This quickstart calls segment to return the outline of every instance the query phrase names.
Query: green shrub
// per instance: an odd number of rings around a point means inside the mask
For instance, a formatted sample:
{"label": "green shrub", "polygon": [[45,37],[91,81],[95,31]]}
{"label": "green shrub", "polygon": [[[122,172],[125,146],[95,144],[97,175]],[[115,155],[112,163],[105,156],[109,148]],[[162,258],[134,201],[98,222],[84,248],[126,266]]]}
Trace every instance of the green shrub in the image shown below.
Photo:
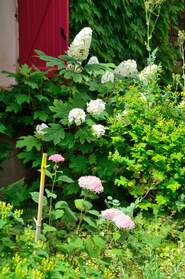
{"label": "green shrub", "polygon": [[155,209],[167,206],[168,209],[178,211],[184,208],[184,162],[185,143],[184,138],[185,134],[184,123],[184,108],[179,106],[176,94],[171,92],[166,87],[163,91],[156,85],[152,92],[148,92],[148,88],[141,88],[132,84],[130,88],[123,91],[120,85],[121,91],[114,97],[115,107],[114,112],[109,119],[110,126],[109,126],[111,142],[111,151],[109,156],[116,165],[117,172],[116,174],[115,185],[127,190],[135,197],[141,196],[146,194],[146,200],[141,203],[140,207],[146,210],[151,207]]}

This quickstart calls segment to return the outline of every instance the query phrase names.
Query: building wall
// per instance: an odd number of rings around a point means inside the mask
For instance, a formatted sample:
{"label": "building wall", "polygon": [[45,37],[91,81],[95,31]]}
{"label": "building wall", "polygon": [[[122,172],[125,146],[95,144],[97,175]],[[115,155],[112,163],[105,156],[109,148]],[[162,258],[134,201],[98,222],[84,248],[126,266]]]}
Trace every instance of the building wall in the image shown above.
{"label": "building wall", "polygon": [[[18,55],[18,23],[16,19],[17,4],[17,0],[0,0],[0,69],[3,69],[9,71],[15,71],[17,65]],[[14,80],[6,77],[4,75],[0,74],[0,87],[6,87],[14,83]]]}

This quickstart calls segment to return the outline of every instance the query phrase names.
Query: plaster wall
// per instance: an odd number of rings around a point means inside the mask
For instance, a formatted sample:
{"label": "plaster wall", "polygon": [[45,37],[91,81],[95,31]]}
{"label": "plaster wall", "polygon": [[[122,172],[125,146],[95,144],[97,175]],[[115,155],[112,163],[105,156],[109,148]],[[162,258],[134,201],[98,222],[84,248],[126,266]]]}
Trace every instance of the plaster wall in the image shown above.
{"label": "plaster wall", "polygon": [[[16,18],[17,6],[17,1],[15,0],[0,0],[0,69],[6,70],[9,71],[15,71],[18,61],[18,23]],[[15,83],[14,79],[5,77],[5,76],[0,73],[0,87],[5,87],[10,86],[10,85]]]}

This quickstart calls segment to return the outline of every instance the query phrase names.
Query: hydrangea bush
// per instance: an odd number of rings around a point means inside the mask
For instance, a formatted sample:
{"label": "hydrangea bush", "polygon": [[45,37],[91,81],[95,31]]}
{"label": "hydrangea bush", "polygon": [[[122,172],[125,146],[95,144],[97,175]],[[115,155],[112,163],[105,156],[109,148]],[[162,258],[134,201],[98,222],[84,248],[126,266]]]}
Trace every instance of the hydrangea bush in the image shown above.
{"label": "hydrangea bush", "polygon": [[[42,51],[37,51],[38,56],[45,61],[50,70],[53,66],[58,67],[51,79],[42,73],[44,91],[43,95],[38,94],[37,82],[33,82],[33,77],[30,69],[24,66],[24,79],[31,88],[36,88],[37,94],[33,98],[40,96],[41,104],[34,113],[34,117],[30,115],[23,119],[29,128],[23,129],[27,134],[20,137],[16,144],[19,149],[19,158],[23,159],[25,163],[31,163],[34,168],[40,165],[40,154],[44,151],[50,155],[54,153],[62,153],[66,159],[64,166],[64,174],[62,179],[56,183],[64,195],[78,194],[79,188],[75,181],[81,176],[91,175],[101,177],[104,182],[105,192],[120,198],[122,206],[135,198],[143,198],[139,206],[143,209],[151,208],[155,210],[165,208],[169,210],[181,211],[184,207],[183,203],[184,175],[183,159],[184,149],[184,131],[183,101],[181,93],[177,96],[176,92],[173,92],[171,87],[162,88],[157,84],[162,70],[160,65],[154,64],[155,53],[150,56],[154,58],[143,70],[138,71],[136,60],[130,59],[122,62],[117,66],[113,64],[104,64],[99,62],[97,57],[88,57],[92,36],[92,30],[87,26],[77,35],[65,55],[55,58],[45,55]],[[24,94],[18,99],[10,95],[7,96],[11,101],[6,108],[6,113],[14,103],[15,114],[19,116],[21,112],[20,107],[21,102],[35,103],[35,101],[27,100]],[[40,82],[41,74],[38,70],[34,74]],[[13,92],[19,89],[19,83]],[[6,119],[5,124],[10,122]],[[15,98],[17,102],[15,107]]]}

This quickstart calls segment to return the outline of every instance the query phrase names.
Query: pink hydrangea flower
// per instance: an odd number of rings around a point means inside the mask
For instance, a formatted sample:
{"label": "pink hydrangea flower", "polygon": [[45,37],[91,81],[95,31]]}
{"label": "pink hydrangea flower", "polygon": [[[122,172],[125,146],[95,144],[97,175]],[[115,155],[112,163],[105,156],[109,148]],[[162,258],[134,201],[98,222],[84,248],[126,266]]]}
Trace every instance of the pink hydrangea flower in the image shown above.
{"label": "pink hydrangea flower", "polygon": [[52,161],[56,163],[60,162],[64,162],[65,160],[63,156],[59,154],[54,154],[50,156],[49,156],[48,160]]}
{"label": "pink hydrangea flower", "polygon": [[135,228],[135,224],[134,223],[130,217],[122,212],[121,210],[114,208],[109,208],[111,209],[107,209],[101,212],[101,215],[104,219],[112,221],[119,229],[133,229]]}
{"label": "pink hydrangea flower", "polygon": [[78,179],[78,183],[81,188],[90,190],[91,191],[96,193],[100,193],[103,192],[104,188],[103,189],[102,183],[100,179],[101,178],[99,178],[95,176],[83,176]]}
{"label": "pink hydrangea flower", "polygon": [[109,209],[103,210],[101,213],[102,217],[107,220],[111,220],[111,221],[117,216],[120,214],[120,210],[115,208],[111,208]]}

